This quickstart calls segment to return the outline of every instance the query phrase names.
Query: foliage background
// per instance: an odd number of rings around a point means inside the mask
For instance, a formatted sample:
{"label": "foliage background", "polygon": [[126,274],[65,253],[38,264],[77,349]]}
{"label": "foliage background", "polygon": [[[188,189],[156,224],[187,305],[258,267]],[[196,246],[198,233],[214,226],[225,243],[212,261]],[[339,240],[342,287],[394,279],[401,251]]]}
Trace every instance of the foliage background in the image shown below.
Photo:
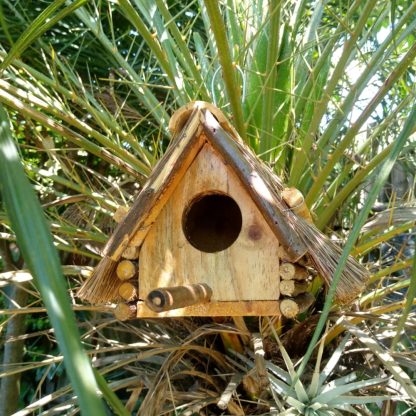
{"label": "foliage background", "polygon": [[[169,143],[167,125],[171,112],[190,101],[200,99],[213,102],[227,113],[242,137],[287,183],[300,189],[315,214],[316,226],[341,243],[346,240],[361,211],[373,209],[352,250],[372,273],[370,286],[351,311],[332,306],[323,359],[329,359],[341,332],[350,325],[361,325],[341,354],[342,368],[334,371],[333,378],[355,370],[360,380],[394,377],[379,387],[385,397],[375,405],[355,404],[361,412],[413,412],[415,397],[410,387],[413,379],[413,304],[414,277],[410,273],[414,247],[415,115],[411,112],[415,102],[416,4],[411,1],[249,1],[199,2],[130,0],[109,1],[2,1],[0,19],[1,60],[0,101],[8,110],[22,162],[47,216],[66,276],[71,300],[88,354],[97,368],[130,411],[147,408],[153,414],[193,411],[221,413],[215,405],[233,373],[244,380],[230,402],[227,410],[233,414],[269,412],[274,408],[306,414],[306,407],[280,408],[278,397],[291,393],[267,388],[261,393],[248,387],[254,364],[249,334],[261,332],[267,360],[286,368],[276,336],[280,336],[293,359],[304,356],[309,338],[299,345],[297,334],[312,334],[326,298],[317,278],[313,289],[318,298],[315,308],[297,322],[191,320],[119,323],[104,308],[80,305],[73,293],[99,258],[100,250],[114,227],[111,217],[119,205],[129,205]],[[18,356],[2,365],[2,378],[21,377],[21,388],[13,390],[17,400],[8,400],[16,409],[73,412],[76,407],[55,339],[38,292],[29,275],[20,272],[26,265],[15,242],[15,234],[2,204],[0,213],[3,320],[1,333]],[[367,197],[387,167],[383,163],[397,160],[374,205]],[[304,359],[305,378],[312,377],[315,360]],[[356,393],[363,397],[373,394],[369,383]],[[407,131],[401,150],[396,145],[402,131]]]}

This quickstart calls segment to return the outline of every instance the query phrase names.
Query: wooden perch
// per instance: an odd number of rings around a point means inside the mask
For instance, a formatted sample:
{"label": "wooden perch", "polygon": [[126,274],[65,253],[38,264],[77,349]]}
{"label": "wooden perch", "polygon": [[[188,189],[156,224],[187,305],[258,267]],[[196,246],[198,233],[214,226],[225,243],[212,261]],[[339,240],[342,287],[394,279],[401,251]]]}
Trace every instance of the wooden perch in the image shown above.
{"label": "wooden perch", "polygon": [[132,261],[128,260],[122,260],[118,265],[116,271],[117,277],[121,280],[123,281],[131,279],[136,273],[136,267],[134,263]]}
{"label": "wooden perch", "polygon": [[313,304],[315,300],[314,296],[311,293],[307,292],[306,293],[299,295],[295,298],[282,299],[280,302],[280,310],[283,316],[290,318],[295,318],[299,314],[305,311]]}
{"label": "wooden perch", "polygon": [[282,263],[280,266],[279,271],[280,277],[284,280],[305,280],[308,278],[309,274],[308,270],[305,268],[301,266],[291,263]]}
{"label": "wooden perch", "polygon": [[125,282],[120,285],[120,286],[118,290],[119,295],[125,300],[127,301],[131,301],[136,300],[138,296],[137,289],[135,285],[129,282]]}
{"label": "wooden perch", "polygon": [[296,296],[307,291],[308,287],[309,286],[307,282],[297,282],[293,280],[282,280],[280,283],[280,293],[281,295],[290,296]]}
{"label": "wooden perch", "polygon": [[209,302],[212,295],[212,291],[210,287],[203,283],[190,285],[164,288],[159,288],[150,292],[146,300],[146,305],[155,312],[162,312],[198,304]]}
{"label": "wooden perch", "polygon": [[130,319],[135,318],[137,313],[137,306],[135,302],[131,303],[121,303],[117,305],[113,312],[115,316],[116,319],[123,321]]}
{"label": "wooden perch", "polygon": [[298,189],[291,187],[293,188],[287,188],[283,189],[282,193],[282,197],[294,213],[299,216],[305,219],[308,223],[314,223],[310,212],[304,200],[302,193]]}

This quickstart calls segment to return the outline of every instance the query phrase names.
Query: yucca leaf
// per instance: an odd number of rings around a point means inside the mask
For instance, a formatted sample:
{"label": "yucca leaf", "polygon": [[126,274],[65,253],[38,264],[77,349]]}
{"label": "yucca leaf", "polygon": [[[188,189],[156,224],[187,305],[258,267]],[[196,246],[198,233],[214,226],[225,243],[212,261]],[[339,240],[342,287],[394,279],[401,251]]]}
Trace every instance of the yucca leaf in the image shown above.
{"label": "yucca leaf", "polygon": [[65,282],[56,250],[53,245],[51,234],[47,227],[43,213],[32,188],[26,177],[13,141],[8,117],[4,109],[0,106],[0,177],[1,191],[6,209],[17,238],[18,244],[29,269],[34,277],[45,304],[60,347],[65,358],[66,369],[74,389],[78,396],[80,407],[85,414],[105,415],[102,401],[98,396],[94,373],[81,345],[79,333],[66,291]]}
{"label": "yucca leaf", "polygon": [[266,70],[264,76],[264,81],[262,109],[261,140],[259,148],[261,157],[265,160],[271,161],[276,147],[276,140],[273,134],[273,123],[275,111],[276,97],[277,64],[279,56],[280,37],[280,26],[282,1],[278,0],[269,0],[269,29],[267,51]]}
{"label": "yucca leaf", "polygon": [[378,344],[378,342],[360,329],[344,320],[343,325],[364,344],[376,355],[397,381],[412,400],[414,403],[416,400],[416,387],[408,375],[400,366],[386,349]]}
{"label": "yucca leaf", "polygon": [[4,69],[27,48],[29,47],[31,43],[47,30],[52,27],[58,22],[63,19],[66,15],[70,14],[83,5],[88,0],[77,0],[70,4],[54,16],[54,14],[67,0],[56,0],[44,10],[38,16],[25,31],[15,43],[3,62],[0,65],[0,71]]}
{"label": "yucca leaf", "polygon": [[205,0],[204,2],[211,24],[211,28],[214,35],[217,47],[219,60],[221,65],[223,78],[228,99],[230,103],[231,109],[234,119],[235,126],[241,137],[245,140],[246,138],[246,130],[243,115],[241,97],[241,88],[238,82],[238,74],[234,63],[233,63],[228,41],[226,34],[227,32],[222,15],[220,10],[220,6],[217,0]]}

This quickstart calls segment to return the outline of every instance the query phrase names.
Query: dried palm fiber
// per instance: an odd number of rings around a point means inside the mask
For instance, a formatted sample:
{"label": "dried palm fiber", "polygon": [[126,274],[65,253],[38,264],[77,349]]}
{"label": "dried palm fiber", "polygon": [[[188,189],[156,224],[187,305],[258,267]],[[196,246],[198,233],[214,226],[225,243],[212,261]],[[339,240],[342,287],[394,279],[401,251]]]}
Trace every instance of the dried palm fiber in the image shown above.
{"label": "dried palm fiber", "polygon": [[119,288],[123,282],[117,278],[116,271],[118,262],[113,260],[109,257],[105,256],[94,269],[91,275],[78,291],[77,296],[82,299],[94,304],[121,301],[122,299],[118,293]]}

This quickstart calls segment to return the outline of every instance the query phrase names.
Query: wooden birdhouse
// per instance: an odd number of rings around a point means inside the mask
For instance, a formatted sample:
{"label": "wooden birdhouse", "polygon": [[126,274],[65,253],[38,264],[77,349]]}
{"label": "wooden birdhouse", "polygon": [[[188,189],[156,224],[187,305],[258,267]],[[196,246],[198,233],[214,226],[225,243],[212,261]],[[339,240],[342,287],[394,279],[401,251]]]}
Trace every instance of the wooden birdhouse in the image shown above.
{"label": "wooden birdhouse", "polygon": [[[222,113],[212,105],[195,101],[174,113],[169,126],[173,139],[167,151],[156,167],[130,209],[120,221],[104,250],[104,256],[89,279],[80,290],[79,296],[92,303],[114,302],[119,304],[116,311],[120,318],[136,317],[279,315],[293,316],[313,304],[313,296],[308,293],[308,284],[311,274],[319,273],[328,285],[337,264],[340,249],[314,227],[301,195],[297,190],[284,188],[280,180],[243,142]],[[337,291],[338,301],[349,302],[363,289],[367,273],[353,258],[349,259]]]}

